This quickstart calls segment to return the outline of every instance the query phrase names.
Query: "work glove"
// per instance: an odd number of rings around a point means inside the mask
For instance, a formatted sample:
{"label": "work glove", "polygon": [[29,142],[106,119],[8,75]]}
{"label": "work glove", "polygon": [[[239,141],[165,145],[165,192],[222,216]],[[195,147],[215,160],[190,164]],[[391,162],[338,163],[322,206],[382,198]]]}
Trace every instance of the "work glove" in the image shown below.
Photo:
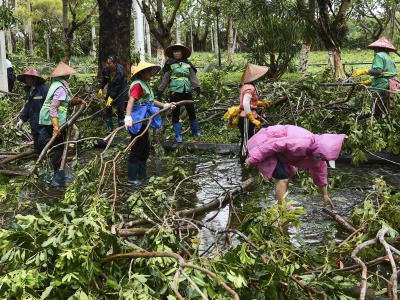
{"label": "work glove", "polygon": [[258,107],[267,108],[271,106],[271,102],[267,101],[258,101],[257,106]]}
{"label": "work glove", "polygon": [[19,130],[21,129],[24,122],[23,120],[19,119],[19,120],[16,125],[16,129]]}
{"label": "work glove", "polygon": [[111,107],[113,100],[110,96],[107,98],[106,105],[106,107]]}
{"label": "work glove", "polygon": [[133,120],[131,116],[125,116],[124,121],[124,125],[126,129],[127,129],[133,126]]}
{"label": "work glove", "polygon": [[358,83],[366,86],[371,86],[372,84],[372,79],[366,79],[368,80],[363,80]]}
{"label": "work glove", "polygon": [[255,118],[252,112],[248,113],[247,112],[246,116],[248,120],[258,128],[262,127],[261,126],[261,122]]}
{"label": "work glove", "polygon": [[71,100],[70,104],[73,106],[82,104],[83,100],[77,97],[75,97]]}
{"label": "work glove", "polygon": [[98,97],[100,98],[104,97],[104,90],[103,89],[99,89],[98,93]]}
{"label": "work glove", "polygon": [[53,131],[53,135],[58,135],[59,131],[59,122],[58,118],[53,117],[52,119]]}
{"label": "work glove", "polygon": [[363,70],[358,70],[353,72],[351,76],[352,77],[354,78],[359,77],[363,75],[368,75],[369,73],[368,74],[369,70],[367,69],[361,69]]}
{"label": "work glove", "polygon": [[200,87],[196,87],[194,90],[196,98],[197,97],[201,96],[200,95],[200,90],[201,92]]}

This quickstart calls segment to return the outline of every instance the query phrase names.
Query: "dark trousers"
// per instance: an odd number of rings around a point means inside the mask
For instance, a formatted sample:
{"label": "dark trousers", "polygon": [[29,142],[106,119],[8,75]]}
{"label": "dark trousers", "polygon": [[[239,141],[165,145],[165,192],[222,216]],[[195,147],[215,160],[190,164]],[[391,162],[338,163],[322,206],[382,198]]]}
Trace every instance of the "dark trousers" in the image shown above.
{"label": "dark trousers", "polygon": [[113,102],[111,106],[105,108],[105,119],[107,120],[111,119],[112,121],[112,113],[113,107],[117,109],[118,123],[119,125],[123,125],[124,123],[125,111],[126,103],[124,98],[120,98],[115,102]]}
{"label": "dark trousers", "polygon": [[[149,157],[150,151],[150,145],[149,134],[147,130],[146,133],[140,138],[136,142],[131,149],[128,161],[132,163],[136,163],[139,161],[146,163]],[[142,133],[146,127],[146,124],[143,124],[140,130],[137,134],[131,134],[131,141],[136,137]]]}
{"label": "dark trousers", "polygon": [[240,131],[241,139],[240,151],[239,155],[241,163],[242,162],[244,162],[247,157],[247,142],[255,133],[255,125],[249,121],[246,117],[240,117],[238,125]]}
{"label": "dark trousers", "polygon": [[[175,93],[177,92],[170,94],[170,102],[178,102],[184,100],[193,100],[192,93]],[[188,115],[190,121],[196,120],[195,107],[193,103],[189,104],[184,105]],[[172,122],[175,123],[179,122],[180,110],[180,106],[177,106],[172,112]]]}
{"label": "dark trousers", "polygon": [[[53,133],[53,126],[51,125],[39,125],[38,134],[39,135],[38,140],[38,153],[42,153],[41,152],[52,137]],[[60,167],[63,153],[64,145],[62,145],[53,149],[51,153],[50,152],[51,158],[51,163],[54,171],[58,171]],[[58,136],[55,140],[53,144],[50,148],[54,147],[64,142],[66,136],[64,131],[63,133]]]}

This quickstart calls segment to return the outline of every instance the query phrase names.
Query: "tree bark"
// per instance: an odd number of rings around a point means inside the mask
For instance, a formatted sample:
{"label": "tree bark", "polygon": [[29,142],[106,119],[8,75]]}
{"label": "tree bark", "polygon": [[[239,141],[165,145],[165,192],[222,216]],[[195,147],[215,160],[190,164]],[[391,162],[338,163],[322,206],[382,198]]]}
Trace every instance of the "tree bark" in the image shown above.
{"label": "tree bark", "polygon": [[111,54],[117,55],[121,63],[125,68],[125,74],[129,78],[131,61],[130,56],[130,46],[131,34],[130,30],[131,26],[131,16],[132,0],[97,0],[99,7],[99,55],[99,76],[101,71],[101,70],[105,63],[107,57]]}
{"label": "tree bark", "polygon": [[232,64],[233,62],[233,46],[234,42],[233,23],[233,17],[231,14],[228,18],[228,31],[227,56],[227,62],[228,64]]}
{"label": "tree bark", "polygon": [[[32,25],[32,21],[30,17],[26,20],[25,26],[25,30],[26,34],[25,39],[25,45],[26,49],[30,55],[33,55],[33,42]],[[32,7],[31,2],[28,2],[27,4],[28,10],[31,14],[32,10]]]}
{"label": "tree bark", "polygon": [[308,64],[309,54],[311,47],[312,46],[308,43],[304,43],[306,42],[302,43],[302,47],[300,53],[299,65],[298,68],[299,72],[304,73],[307,71]]}
{"label": "tree bark", "polygon": [[215,56],[218,57],[219,50],[218,35],[217,21],[215,20],[214,19],[213,26],[213,36],[214,52]]}
{"label": "tree bark", "polygon": [[346,78],[346,74],[345,74],[341,56],[341,50],[340,48],[336,48],[329,51],[328,52],[329,58],[328,67],[329,65],[332,69],[334,73],[334,78],[337,80],[342,80]]}
{"label": "tree bark", "polygon": [[177,15],[176,26],[176,43],[178,44],[182,44],[181,39],[181,25],[182,19],[180,15],[178,17]]}

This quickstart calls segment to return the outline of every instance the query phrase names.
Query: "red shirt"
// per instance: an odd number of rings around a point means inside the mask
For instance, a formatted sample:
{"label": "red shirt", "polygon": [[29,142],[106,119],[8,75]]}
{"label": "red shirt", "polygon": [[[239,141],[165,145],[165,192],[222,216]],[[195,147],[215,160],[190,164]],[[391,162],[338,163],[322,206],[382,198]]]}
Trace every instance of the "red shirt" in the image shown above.
{"label": "red shirt", "polygon": [[138,83],[134,85],[130,90],[130,96],[136,100],[140,99],[143,93],[143,91],[141,85]]}

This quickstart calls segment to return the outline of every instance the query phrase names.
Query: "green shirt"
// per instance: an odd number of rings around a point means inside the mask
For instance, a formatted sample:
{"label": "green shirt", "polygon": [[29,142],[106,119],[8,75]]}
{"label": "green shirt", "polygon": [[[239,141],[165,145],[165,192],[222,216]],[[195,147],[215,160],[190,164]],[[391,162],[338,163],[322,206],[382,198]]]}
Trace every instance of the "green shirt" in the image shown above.
{"label": "green shirt", "polygon": [[67,119],[68,109],[69,102],[71,101],[72,97],[70,90],[59,80],[55,80],[50,87],[43,105],[40,111],[39,118],[39,125],[52,125],[52,122],[50,114],[50,107],[55,91],[60,87],[64,89],[67,96],[65,100],[61,102],[60,106],[58,108],[58,122],[60,127],[65,123]]}
{"label": "green shirt", "polygon": [[372,83],[372,87],[377,89],[378,91],[389,90],[389,79],[394,77],[397,75],[396,66],[391,58],[387,52],[383,52],[376,53],[372,64],[372,68],[382,70],[382,73],[378,75],[373,77]]}

